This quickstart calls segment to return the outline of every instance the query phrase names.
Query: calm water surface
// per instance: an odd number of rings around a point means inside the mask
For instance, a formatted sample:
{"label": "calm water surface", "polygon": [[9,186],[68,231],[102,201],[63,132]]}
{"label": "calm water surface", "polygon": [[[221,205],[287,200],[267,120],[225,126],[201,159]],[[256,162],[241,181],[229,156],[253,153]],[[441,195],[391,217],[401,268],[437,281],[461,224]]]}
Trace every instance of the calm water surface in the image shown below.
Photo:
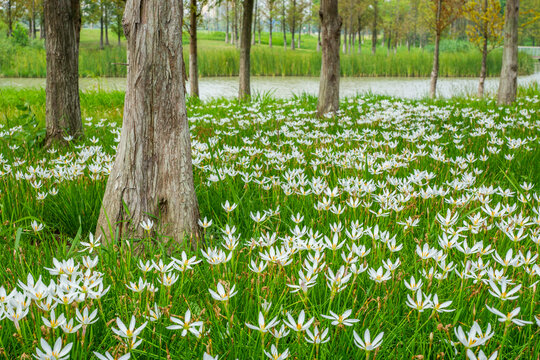
{"label": "calm water surface", "polygon": [[[429,86],[429,78],[352,78],[348,77],[340,79],[340,96],[348,96],[369,93],[395,96],[405,98],[422,98],[428,96]],[[295,94],[307,93],[314,95],[318,95],[319,78],[315,77],[252,77],[251,81],[253,93],[268,93],[274,97],[287,98]],[[207,99],[215,97],[236,97],[238,92],[238,77],[218,77],[214,78],[200,78],[200,98]],[[478,86],[478,78],[443,78],[438,81],[437,91],[439,97],[446,97],[475,94]],[[79,85],[83,91],[96,90],[126,90],[126,78],[82,78]],[[39,78],[0,78],[0,87],[45,88],[45,79]],[[521,77],[517,80],[520,85],[526,85],[535,82],[540,83],[540,71],[533,75]],[[486,92],[493,94],[497,91],[499,78],[487,78],[486,83]]]}

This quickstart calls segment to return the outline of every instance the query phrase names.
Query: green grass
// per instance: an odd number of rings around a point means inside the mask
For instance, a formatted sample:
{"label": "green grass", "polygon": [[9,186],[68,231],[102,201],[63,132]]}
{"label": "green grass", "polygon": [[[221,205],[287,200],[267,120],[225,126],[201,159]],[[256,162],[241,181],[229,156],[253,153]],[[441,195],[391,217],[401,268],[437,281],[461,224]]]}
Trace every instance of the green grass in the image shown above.
{"label": "green grass", "polygon": [[[380,46],[376,54],[372,56],[369,41],[364,44],[361,54],[341,54],[341,72],[343,76],[378,76],[429,77],[432,66],[432,51],[413,48],[409,53],[403,46],[395,54]],[[261,76],[319,76],[321,67],[321,55],[316,50],[317,36],[302,35],[302,47],[296,50],[284,49],[281,33],[273,34],[274,48],[265,45],[268,35],[263,33],[261,45],[255,45],[252,49],[251,74]],[[117,64],[126,62],[125,39],[120,47],[116,46],[116,40],[111,37],[111,46],[107,46],[104,50],[99,50],[99,29],[82,29],[79,71],[81,77],[119,77],[126,76],[127,66]],[[234,46],[224,42],[225,34],[200,31],[199,36],[199,76],[237,76],[239,67],[239,50]],[[46,62],[45,51],[39,40],[31,46],[22,48],[14,45],[4,38],[0,38],[0,76],[11,77],[46,77]],[[440,77],[477,77],[479,72],[481,59],[479,51],[470,48],[465,51],[450,51],[441,53]],[[488,76],[499,76],[501,66],[501,50],[490,53],[488,60]],[[519,74],[530,74],[534,72],[534,61],[528,56],[520,52],[519,59]],[[184,51],[185,63],[188,64],[188,38],[184,35]],[[447,44],[448,49],[454,48]]]}
{"label": "green grass", "polygon": [[[446,215],[447,208],[459,218],[455,227],[473,223],[470,217],[479,213],[486,223],[474,231],[463,231],[469,246],[481,242],[505,257],[507,250],[538,255],[538,197],[540,152],[538,142],[540,95],[537,87],[519,90],[522,95],[512,107],[498,107],[492,99],[455,99],[448,101],[409,101],[378,96],[342,99],[340,116],[321,120],[315,118],[316,97],[302,96],[279,101],[263,95],[249,103],[219,99],[206,102],[188,98],[188,112],[191,124],[195,181],[201,216],[214,221],[205,231],[206,247],[223,249],[223,227],[235,225],[240,242],[227,263],[211,266],[203,259],[200,247],[176,246],[170,255],[156,240],[160,232],[151,231],[145,239],[114,239],[112,244],[99,246],[89,255],[99,263],[86,274],[110,289],[100,300],[84,298],[67,306],[59,304],[54,313],[71,318],[85,307],[97,311],[97,322],[72,334],[46,328],[42,317],[51,318],[32,301],[27,315],[16,324],[0,315],[0,357],[11,359],[34,355],[42,338],[51,345],[60,335],[64,344],[73,343],[70,359],[94,359],[92,351],[122,355],[128,350],[123,339],[112,333],[116,317],[127,323],[133,314],[139,327],[156,304],[163,315],[157,322],[149,322],[139,336],[143,343],[130,352],[135,359],[193,359],[207,352],[222,359],[265,358],[263,352],[275,344],[280,352],[289,350],[293,359],[345,359],[366,357],[366,353],[353,344],[353,330],[362,335],[368,327],[373,336],[384,331],[382,343],[370,359],[409,359],[418,355],[430,360],[445,352],[445,358],[465,358],[463,345],[452,346],[458,326],[467,331],[476,320],[484,332],[490,323],[495,336],[479,348],[488,354],[498,350],[501,359],[535,359],[540,356],[539,331],[535,316],[540,319],[536,287],[530,287],[540,275],[528,274],[524,266],[504,268],[489,255],[465,255],[455,248],[444,251],[460,272],[468,260],[489,262],[488,269],[501,270],[513,282],[509,289],[521,284],[517,300],[501,301],[489,293],[490,285],[440,269],[434,259],[421,260],[415,252],[418,245],[442,250],[438,239],[444,234],[436,214]],[[17,280],[27,283],[27,274],[46,283],[59,284],[60,278],[43,269],[53,267],[53,259],[71,260],[80,265],[88,252],[82,245],[95,228],[107,175],[92,176],[91,163],[105,170],[113,161],[123,106],[123,93],[86,93],[81,100],[87,136],[53,152],[39,147],[44,133],[44,91],[4,89],[0,91],[0,249],[0,289],[23,291]],[[315,286],[305,294],[291,292],[287,284],[298,284],[298,273],[313,250],[299,250],[288,256],[293,261],[285,266],[272,262],[259,276],[247,268],[251,260],[258,262],[269,247],[285,249],[295,226],[290,217],[299,213],[305,218],[300,226],[333,239],[332,224],[344,225],[338,239],[345,242],[341,250],[323,249],[324,259]],[[529,218],[522,227],[528,238],[513,243],[482,209],[479,197],[457,206],[444,201],[478,193],[490,186],[513,192],[514,196],[490,195],[491,204],[516,205],[514,214]],[[383,260],[402,261],[386,283],[374,283],[365,271],[349,279],[344,290],[336,293],[327,286],[325,275],[346,265],[341,255],[348,257],[352,245],[365,245],[371,252],[355,264],[377,269]],[[282,340],[247,328],[246,323],[256,325],[259,311],[264,312],[265,319],[287,319],[286,311],[296,319],[302,309],[320,328],[328,329],[329,342],[314,346],[306,341],[308,335],[292,332]],[[139,260],[170,263],[171,255],[180,259],[182,251],[204,261],[184,271],[172,270],[179,278],[170,289],[160,284],[158,271],[142,272],[137,266]],[[412,293],[403,283],[412,276],[423,281],[422,291],[451,302],[449,313],[413,310],[404,303]],[[342,215],[314,208],[329,195],[300,195],[300,188],[309,189],[320,179],[326,188],[340,190],[331,202],[346,209]],[[189,308],[195,320],[203,322],[204,335],[200,337],[166,329],[172,315],[183,318]],[[392,253],[382,241],[366,232],[356,241],[345,235],[356,220],[365,229],[387,231],[404,249]],[[521,306],[518,319],[535,322],[522,327],[498,322],[486,304],[506,313]],[[334,326],[321,315],[341,314],[348,308],[359,322],[352,327]],[[216,290],[218,282],[239,290],[227,303],[213,300],[207,289]],[[135,293],[126,287],[140,278],[153,284],[159,291]],[[274,246],[248,246],[251,240],[276,233]],[[399,184],[419,170],[435,175],[432,179]],[[279,208],[280,212],[257,224],[249,215]],[[448,189],[448,195],[423,198],[428,188]],[[400,211],[385,208],[384,196],[403,205]],[[398,224],[409,217],[419,220],[419,226],[408,229]],[[421,276],[431,268],[448,277],[440,279]],[[226,200],[239,205],[230,215],[221,209]],[[472,175],[475,179],[463,189],[451,185]],[[248,182],[230,171],[252,173],[255,179]],[[354,209],[345,203],[356,197],[362,204]],[[528,142],[510,150],[510,139]],[[360,189],[345,185],[348,179],[357,179]],[[33,220],[45,227],[36,233],[30,226]],[[86,276],[77,272],[72,281],[78,285]],[[145,243],[144,252],[133,252],[136,243]],[[533,190],[523,190],[522,182],[533,183]],[[36,196],[57,189],[40,201]],[[263,310],[264,302],[272,302],[270,310]],[[529,197],[524,203],[518,199],[518,194]],[[376,216],[377,211],[389,212],[387,216]],[[0,310],[7,307],[0,299]]]}

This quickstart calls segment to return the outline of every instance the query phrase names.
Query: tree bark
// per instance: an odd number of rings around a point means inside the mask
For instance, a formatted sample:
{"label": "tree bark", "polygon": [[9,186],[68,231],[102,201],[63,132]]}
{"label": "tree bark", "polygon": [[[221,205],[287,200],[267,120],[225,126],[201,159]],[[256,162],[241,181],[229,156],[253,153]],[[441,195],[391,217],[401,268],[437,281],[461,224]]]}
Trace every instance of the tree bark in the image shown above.
{"label": "tree bark", "polygon": [[108,30],[109,26],[108,12],[106,8],[105,7],[104,17],[105,35],[105,45],[110,45],[109,40]]}
{"label": "tree bark", "polygon": [[433,64],[431,75],[430,84],[430,90],[429,94],[431,99],[435,98],[436,94],[436,87],[438,78],[439,68],[439,51],[440,37],[440,33],[437,33],[436,36],[434,47],[434,51]]}
{"label": "tree bark", "polygon": [[376,54],[377,38],[377,28],[378,8],[378,1],[376,0],[374,2],[374,12],[372,28],[372,54]]}
{"label": "tree bark", "polygon": [[96,232],[105,235],[104,242],[111,242],[118,233],[118,240],[128,237],[142,238],[148,236],[139,224],[153,215],[159,219],[158,225],[152,228],[152,236],[156,231],[179,244],[188,238],[193,245],[199,238],[200,231],[197,222],[199,214],[193,178],[189,127],[186,110],[183,82],[184,67],[182,57],[182,2],[175,0],[128,0],[125,8],[123,24],[127,41],[129,64],[122,131],[115,162],[109,176]]}
{"label": "tree bark", "polygon": [[282,25],[283,37],[284,49],[288,48],[287,47],[286,28],[286,19],[285,15],[286,9],[285,4],[285,0],[283,0],[282,5]]}
{"label": "tree bark", "polygon": [[190,96],[198,98],[199,96],[198,70],[197,45],[197,0],[190,0],[190,35],[189,58],[189,72],[190,92]]}
{"label": "tree bark", "polygon": [[[272,45],[272,38],[273,24],[273,20],[272,15],[270,15],[269,20],[269,46],[271,49]],[[272,10],[273,9],[268,10],[271,12]]]}
{"label": "tree bark", "polygon": [[295,41],[296,19],[296,0],[292,0],[292,14],[291,29],[290,27],[291,33],[291,49],[294,50],[295,48]]}
{"label": "tree bark", "polygon": [[340,50],[339,45],[342,20],[338,13],[338,0],[322,0],[319,14],[321,25],[322,64],[319,91],[318,103],[317,107],[318,115],[322,116],[327,113],[334,113],[338,111],[339,107],[339,91],[340,69]]}
{"label": "tree bark", "polygon": [[45,0],[43,5],[46,22],[45,26],[46,38],[46,59],[47,67],[46,90],[46,146],[57,140],[62,141],[64,135],[69,135],[75,137],[82,135],[83,131],[80,108],[78,71],[78,61],[81,20],[79,0]]}
{"label": "tree bark", "polygon": [[11,37],[12,35],[13,28],[12,11],[12,2],[13,1],[9,0],[7,2],[7,23],[8,27],[7,32],[7,37]]}
{"label": "tree bark", "polygon": [[487,34],[484,34],[483,44],[482,51],[482,56],[481,69],[478,90],[478,95],[481,99],[484,95],[484,87],[485,81],[487,74],[487,66],[488,44],[488,38]]}
{"label": "tree bark", "polygon": [[254,0],[244,0],[244,6],[242,28],[241,33],[239,77],[239,99],[249,98],[251,96],[250,85],[250,65],[251,33],[252,25]]}
{"label": "tree bark", "polygon": [[229,4],[228,0],[226,0],[225,4],[226,8],[226,27],[225,42],[228,43],[229,43]]}
{"label": "tree bark", "polygon": [[506,4],[504,31],[504,42],[501,75],[499,84],[498,99],[498,104],[510,104],[514,102],[516,98],[517,90],[518,60],[518,28],[519,6],[519,0],[508,0]]}
{"label": "tree bark", "polygon": [[100,6],[100,49],[103,50],[104,48],[104,13],[103,4],[102,0]]}
{"label": "tree bark", "polygon": [[41,12],[40,31],[40,39],[45,39],[46,37],[46,23],[45,16],[45,12],[44,8],[42,14]]}

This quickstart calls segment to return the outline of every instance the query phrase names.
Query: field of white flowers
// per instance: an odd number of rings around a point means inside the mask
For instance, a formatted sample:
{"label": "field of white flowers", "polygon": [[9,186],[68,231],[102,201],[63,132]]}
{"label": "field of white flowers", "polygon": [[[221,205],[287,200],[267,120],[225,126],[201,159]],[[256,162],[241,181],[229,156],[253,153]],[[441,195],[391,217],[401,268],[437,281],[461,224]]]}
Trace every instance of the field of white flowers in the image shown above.
{"label": "field of white flowers", "polygon": [[[261,100],[246,104],[223,101],[189,104],[195,179],[206,243],[197,249],[178,246],[171,256],[160,242],[160,222],[152,213],[144,223],[147,239],[119,239],[107,246],[93,235],[106,178],[113,162],[121,124],[102,112],[86,119],[86,138],[62,148],[41,149],[33,142],[41,127],[27,107],[0,124],[0,359],[213,359],[540,359],[539,251],[540,241],[540,98],[526,96],[513,108],[499,108],[491,102],[466,102],[428,103],[369,97],[344,100],[339,116],[316,119],[313,99],[303,97],[292,100]],[[133,251],[137,242],[146,244],[143,252]]]}

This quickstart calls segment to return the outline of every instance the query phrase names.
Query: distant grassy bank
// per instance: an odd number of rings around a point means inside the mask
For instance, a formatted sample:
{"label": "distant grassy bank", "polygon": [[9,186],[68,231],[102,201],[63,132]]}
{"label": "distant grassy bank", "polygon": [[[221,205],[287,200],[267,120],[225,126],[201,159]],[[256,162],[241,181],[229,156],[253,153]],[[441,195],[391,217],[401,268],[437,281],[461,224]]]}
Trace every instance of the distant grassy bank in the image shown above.
{"label": "distant grassy bank", "polygon": [[[432,63],[432,51],[414,48],[410,52],[405,48],[400,48],[394,53],[379,45],[376,55],[370,53],[371,43],[364,42],[361,53],[341,54],[341,72],[343,76],[359,77],[363,76],[398,77],[426,77],[430,75]],[[274,47],[270,49],[267,44],[268,34],[262,34],[261,44],[252,47],[252,74],[258,76],[319,76],[321,65],[321,55],[316,50],[317,36],[303,35],[300,49],[292,50],[283,48],[283,38],[281,33],[274,33],[273,39]],[[92,29],[84,29],[81,36],[80,63],[79,67],[81,77],[126,77],[127,67],[118,63],[126,63],[126,55],[125,40],[118,46],[115,39],[111,39],[111,45],[102,50],[99,49],[99,32]],[[46,61],[45,50],[41,41],[33,41],[29,46],[21,47],[4,38],[0,38],[0,76],[9,77],[46,77]],[[224,33],[200,32],[199,37],[199,76],[234,76],[238,74],[239,62],[239,50],[224,41]],[[441,53],[440,77],[477,77],[479,72],[481,57],[479,51],[471,47],[458,50],[452,48]],[[488,58],[488,76],[496,76],[500,73],[501,63],[501,49],[490,54]],[[519,53],[519,74],[530,74],[534,72],[534,60],[525,54]],[[186,45],[184,55],[187,64],[188,50]],[[188,44],[188,39],[184,37],[184,43]]]}

